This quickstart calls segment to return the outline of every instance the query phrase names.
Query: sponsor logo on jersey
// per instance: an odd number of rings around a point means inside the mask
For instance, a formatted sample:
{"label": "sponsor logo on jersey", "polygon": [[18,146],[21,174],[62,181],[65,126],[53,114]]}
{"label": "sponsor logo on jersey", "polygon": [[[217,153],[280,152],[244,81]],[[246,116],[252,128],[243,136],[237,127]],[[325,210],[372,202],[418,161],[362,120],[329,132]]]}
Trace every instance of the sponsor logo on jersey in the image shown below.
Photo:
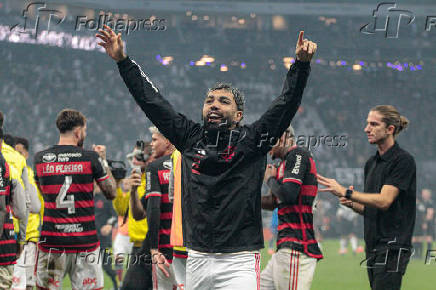
{"label": "sponsor logo on jersey", "polygon": [[169,184],[170,175],[170,171],[168,170],[159,170],[158,173],[159,181],[161,185],[165,184]]}
{"label": "sponsor logo on jersey", "polygon": [[43,155],[42,160],[42,161],[47,163],[51,162],[55,162],[57,157],[56,154],[52,153],[47,153]]}
{"label": "sponsor logo on jersey", "polygon": [[86,278],[84,279],[83,280],[82,286],[83,284],[83,286],[92,285],[96,286],[97,282],[97,278]]}
{"label": "sponsor logo on jersey", "polygon": [[83,232],[83,228],[81,224],[56,224],[55,227],[57,230],[62,231],[65,233],[76,232]]}
{"label": "sponsor logo on jersey", "polygon": [[60,157],[70,157],[75,158],[82,157],[82,153],[80,152],[70,152],[68,153],[61,153],[57,156]]}
{"label": "sponsor logo on jersey", "polygon": [[163,163],[163,167],[167,169],[170,169],[171,171],[172,167],[172,161],[170,160],[165,161]]}
{"label": "sponsor logo on jersey", "polygon": [[302,156],[298,154],[296,154],[296,161],[294,167],[292,171],[292,174],[299,174],[299,171],[300,169]]}

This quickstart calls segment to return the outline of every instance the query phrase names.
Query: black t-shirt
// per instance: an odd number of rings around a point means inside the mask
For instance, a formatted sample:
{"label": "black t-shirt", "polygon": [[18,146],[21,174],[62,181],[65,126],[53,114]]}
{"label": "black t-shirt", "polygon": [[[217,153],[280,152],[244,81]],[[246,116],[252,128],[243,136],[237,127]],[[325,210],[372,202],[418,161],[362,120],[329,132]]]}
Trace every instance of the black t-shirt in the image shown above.
{"label": "black t-shirt", "polygon": [[391,185],[399,188],[399,194],[391,205],[388,210],[384,211],[373,207],[365,206],[364,215],[364,236],[367,249],[367,253],[375,249],[384,248],[388,245],[391,247],[405,247],[410,248],[413,231],[415,223],[416,209],[416,166],[414,158],[406,151],[401,149],[396,142],[384,155],[380,156],[378,152],[368,160],[365,166],[365,186],[364,191],[367,193],[380,193],[383,185]]}

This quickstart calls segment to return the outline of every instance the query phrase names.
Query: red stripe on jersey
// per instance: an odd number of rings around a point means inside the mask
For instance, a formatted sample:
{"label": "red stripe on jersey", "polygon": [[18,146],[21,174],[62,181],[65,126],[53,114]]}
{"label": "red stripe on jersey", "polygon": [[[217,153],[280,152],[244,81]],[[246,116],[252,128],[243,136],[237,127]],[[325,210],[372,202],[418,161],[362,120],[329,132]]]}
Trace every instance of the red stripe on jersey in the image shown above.
{"label": "red stripe on jersey", "polygon": [[150,197],[161,197],[162,195],[163,194],[156,192],[152,192],[154,193],[150,193],[146,195],[146,199]]}
{"label": "red stripe on jersey", "polygon": [[161,199],[162,203],[170,203],[169,197],[168,193],[164,193],[163,195],[162,193]]}
{"label": "red stripe on jersey", "polygon": [[95,216],[86,216],[76,217],[62,218],[58,218],[49,216],[45,216],[43,219],[43,222],[63,223],[73,223],[88,222],[93,221],[95,220]]}
{"label": "red stripe on jersey", "polygon": [[[79,192],[84,192],[86,193],[93,192],[94,187],[94,183],[78,184],[72,183],[68,190],[68,193]],[[59,185],[40,185],[40,188],[43,194],[58,194],[63,185],[61,184]]]}
{"label": "red stripe on jersey", "polygon": [[300,185],[302,185],[302,181],[298,179],[290,178],[284,178],[283,181],[283,183],[291,182],[296,183]]}
{"label": "red stripe on jersey", "polygon": [[6,161],[5,164],[5,172],[4,177],[7,179],[9,179],[10,175],[10,172],[9,165]]}
{"label": "red stripe on jersey", "polygon": [[184,259],[187,259],[188,257],[188,255],[186,254],[179,254],[175,252],[173,252],[173,257]]}
{"label": "red stripe on jersey", "polygon": [[279,209],[278,212],[279,215],[282,215],[290,213],[312,213],[312,206],[303,205],[299,206],[297,205],[293,205],[295,206],[290,206],[283,208]]}
{"label": "red stripe on jersey", "polygon": [[316,177],[317,173],[316,165],[312,157],[310,157],[309,160],[311,165],[310,172],[310,173],[315,175]]}
{"label": "red stripe on jersey", "polygon": [[9,195],[10,193],[10,185],[7,185],[7,186],[3,188],[5,189],[0,191],[0,195]]}
{"label": "red stripe on jersey", "polygon": [[170,235],[171,233],[171,229],[160,229],[159,232],[159,234]]}
{"label": "red stripe on jersey", "polygon": [[0,245],[9,244],[15,244],[16,242],[16,240],[15,239],[11,239],[9,240],[2,240],[0,241]]}
{"label": "red stripe on jersey", "polygon": [[174,247],[170,244],[161,244],[157,247],[160,248],[171,248]]}
{"label": "red stripe on jersey", "polygon": [[164,212],[166,213],[161,213],[160,218],[162,220],[167,220],[172,219],[172,212]]}
{"label": "red stripe on jersey", "polygon": [[5,254],[0,254],[0,258],[7,257],[17,256],[16,255],[16,253],[7,253]]}
{"label": "red stripe on jersey", "polygon": [[9,265],[16,264],[16,260],[8,262],[2,262],[1,261],[0,266]]}
{"label": "red stripe on jersey", "polygon": [[313,225],[311,224],[306,223],[302,224],[298,223],[283,223],[278,226],[278,230],[282,230],[288,228],[301,230],[306,229],[313,229]]}
{"label": "red stripe on jersey", "polygon": [[[75,208],[85,208],[94,207],[94,200],[89,200],[91,201],[75,201]],[[48,209],[56,209],[56,202],[44,202],[44,207]]]}
{"label": "red stripe on jersey", "polygon": [[194,169],[192,169],[192,173],[195,174],[200,175],[200,172]]}
{"label": "red stripe on jersey", "polygon": [[3,229],[13,230],[14,229],[14,225],[10,223],[5,223],[3,227]]}
{"label": "red stripe on jersey", "polygon": [[317,243],[317,241],[315,240],[309,240],[305,241],[297,239],[298,238],[285,237],[281,239],[280,238],[277,242],[277,246],[278,245],[285,242],[296,242],[302,244],[310,244]]}
{"label": "red stripe on jersey", "polygon": [[167,170],[158,170],[158,176],[160,185],[169,184],[170,170],[166,169]]}
{"label": "red stripe on jersey", "polygon": [[[89,236],[96,235],[96,230],[91,230],[93,231],[74,232],[67,233],[59,232],[42,231],[41,234],[41,236]],[[59,248],[59,245],[58,246]]]}
{"label": "red stripe on jersey", "polygon": [[108,179],[109,179],[109,175],[106,175],[101,178],[96,180],[98,181],[96,182],[102,182]]}
{"label": "red stripe on jersey", "polygon": [[301,188],[301,195],[304,196],[313,196],[313,197],[317,195],[317,186],[313,185],[303,185]]}
{"label": "red stripe on jersey", "polygon": [[86,161],[82,162],[63,162],[41,163],[36,165],[37,175],[38,177],[58,175],[65,175],[88,174],[92,174],[92,167],[90,161]]}

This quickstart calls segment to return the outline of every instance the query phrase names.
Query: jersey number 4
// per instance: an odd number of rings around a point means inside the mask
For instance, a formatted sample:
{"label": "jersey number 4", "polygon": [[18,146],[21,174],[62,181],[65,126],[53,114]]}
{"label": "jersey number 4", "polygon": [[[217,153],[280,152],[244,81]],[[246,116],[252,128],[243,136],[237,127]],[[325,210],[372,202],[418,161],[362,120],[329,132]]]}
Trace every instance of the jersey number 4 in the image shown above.
{"label": "jersey number 4", "polygon": [[72,183],[72,176],[65,176],[65,180],[62,186],[56,199],[56,208],[67,208],[68,210],[68,214],[74,214],[75,210],[74,195],[71,195],[67,196],[67,193]]}

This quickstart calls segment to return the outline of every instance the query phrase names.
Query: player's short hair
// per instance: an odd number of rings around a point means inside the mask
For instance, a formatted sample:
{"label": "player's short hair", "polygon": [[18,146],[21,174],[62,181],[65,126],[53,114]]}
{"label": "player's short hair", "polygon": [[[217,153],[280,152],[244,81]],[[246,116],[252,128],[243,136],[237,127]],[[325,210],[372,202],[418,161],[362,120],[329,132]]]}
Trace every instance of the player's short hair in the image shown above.
{"label": "player's short hair", "polygon": [[4,117],[2,112],[0,110],[0,129],[3,127]]}
{"label": "player's short hair", "polygon": [[5,143],[6,144],[12,147],[14,147],[16,143],[16,141],[15,137],[10,134],[4,134],[2,139]]}
{"label": "player's short hair", "polygon": [[159,130],[156,126],[153,126],[149,127],[149,130],[151,134],[160,134],[162,135]]}
{"label": "player's short hair", "polygon": [[245,98],[242,92],[237,88],[233,87],[231,83],[217,82],[212,87],[208,89],[208,94],[213,91],[220,90],[226,90],[232,93],[234,99],[238,110],[244,112],[245,100]]}
{"label": "player's short hair", "polygon": [[23,146],[27,152],[28,150],[29,152],[29,142],[26,138],[22,137],[15,137],[15,145],[19,144],[23,145]]}
{"label": "player's short hair", "polygon": [[386,125],[386,127],[393,125],[395,128],[393,136],[395,137],[403,130],[407,128],[410,122],[406,117],[402,116],[394,106],[390,105],[379,105],[372,108],[371,111],[375,111],[381,114],[382,116],[382,120]]}
{"label": "player's short hair", "polygon": [[72,109],[64,109],[57,114],[56,125],[59,130],[61,134],[68,132],[79,126],[80,127],[84,127],[86,123],[86,117],[80,112],[76,110]]}

